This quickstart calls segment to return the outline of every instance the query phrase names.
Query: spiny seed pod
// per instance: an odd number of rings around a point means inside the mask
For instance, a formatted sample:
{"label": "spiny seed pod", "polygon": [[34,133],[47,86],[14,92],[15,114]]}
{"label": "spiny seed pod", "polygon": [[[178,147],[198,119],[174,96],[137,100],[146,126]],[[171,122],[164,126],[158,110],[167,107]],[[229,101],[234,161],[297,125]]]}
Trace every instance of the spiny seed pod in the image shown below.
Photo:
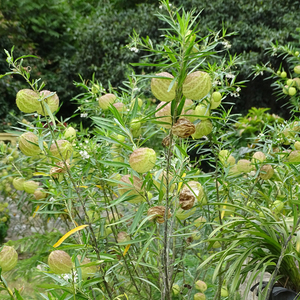
{"label": "spiny seed pod", "polygon": [[90,277],[94,277],[97,271],[97,267],[95,265],[89,266],[84,266],[92,263],[90,259],[85,257],[83,260],[79,254],[77,257],[79,263],[81,267],[81,275],[84,280]]}
{"label": "spiny seed pod", "polygon": [[115,173],[113,174],[107,179],[112,180],[112,181],[110,181],[106,182],[109,184],[107,185],[113,186],[113,187],[118,185],[119,184],[113,181],[116,181],[120,181],[122,177],[122,175],[118,173]]}
{"label": "spiny seed pod", "polygon": [[142,132],[142,128],[141,128],[137,130],[132,130],[131,128],[131,133],[133,138],[137,138],[141,136]]}
{"label": "spiny seed pod", "polygon": [[74,128],[70,126],[70,127],[67,128],[64,132],[64,138],[72,140],[76,138],[76,130]]}
{"label": "spiny seed pod", "polygon": [[[161,224],[165,222],[164,216],[165,214],[165,207],[163,206],[156,206],[149,208],[147,212],[147,215],[150,216],[149,221],[156,221],[156,222]],[[169,210],[167,214],[167,219],[169,219],[172,215],[170,209]]]}
{"label": "spiny seed pod", "polygon": [[[166,184],[167,186],[166,179],[167,173],[166,171],[158,172],[160,171],[156,172],[155,172],[153,177],[152,177],[154,185],[159,189],[161,189],[163,193],[166,193]],[[173,182],[171,185],[172,179],[173,181],[173,176],[169,174],[168,178],[169,186],[169,193],[172,193],[175,187],[175,185]]]}
{"label": "spiny seed pod", "polygon": [[40,102],[38,101],[39,97],[39,94],[36,92],[30,89],[23,89],[19,91],[16,96],[16,104],[17,106],[20,110],[21,111],[25,113],[32,113],[36,111],[39,107],[40,106]]}
{"label": "spiny seed pod", "polygon": [[296,150],[300,150],[300,141],[296,141],[294,144],[294,146]]}
{"label": "spiny seed pod", "polygon": [[267,180],[271,178],[274,174],[274,170],[272,166],[268,164],[263,166],[262,167],[260,170],[260,175],[259,173],[260,178],[265,179],[263,180]]}
{"label": "spiny seed pod", "polygon": [[193,134],[195,131],[195,125],[185,118],[179,118],[176,123],[172,126],[172,130],[173,134],[177,136],[182,138],[186,138]]}
{"label": "spiny seed pod", "polygon": [[117,242],[119,243],[126,242],[130,240],[130,237],[126,232],[122,231],[118,233],[117,236]]}
{"label": "spiny seed pod", "polygon": [[196,212],[196,207],[192,207],[194,208],[188,210],[184,210],[181,208],[179,208],[176,212],[176,217],[180,220],[185,220]]}
{"label": "spiny seed pod", "polygon": [[69,254],[64,251],[60,250],[56,250],[52,252],[51,252],[48,258],[48,264],[49,266],[51,271],[56,274],[60,274],[69,273],[72,269],[73,266],[71,256],[70,258]]}
{"label": "spiny seed pod", "polygon": [[300,74],[300,65],[298,65],[294,67],[294,71],[296,74]]}
{"label": "spiny seed pod", "polygon": [[206,204],[205,192],[204,191],[203,187],[200,182],[194,181],[190,181],[183,187],[188,187],[196,198],[197,201],[202,204]]}
{"label": "spiny seed pod", "polygon": [[143,104],[143,100],[139,98],[136,98],[132,100],[130,105],[130,109],[133,109],[136,101],[137,101],[138,107],[139,108],[141,108]]}
{"label": "spiny seed pod", "polygon": [[194,239],[195,241],[200,239],[201,237],[201,233],[198,231],[192,231],[191,237],[193,241]]}
{"label": "spiny seed pod", "polygon": [[237,162],[237,167],[238,171],[242,172],[247,173],[251,172],[253,170],[253,166],[251,162],[251,161],[244,159],[242,159]]}
{"label": "spiny seed pod", "polygon": [[196,114],[198,119],[202,120],[206,120],[210,115],[209,107],[203,104],[200,104],[196,106],[195,110],[195,114]]}
{"label": "spiny seed pod", "polygon": [[34,194],[34,193],[39,186],[39,183],[35,181],[31,180],[27,181],[25,181],[23,185],[24,191],[29,194]]}
{"label": "spiny seed pod", "polygon": [[128,196],[134,196],[136,197],[129,201],[128,202],[135,204],[145,201],[144,197],[140,194],[142,194],[142,187],[143,181],[137,177],[135,176],[128,175],[124,175],[121,179],[120,181],[123,182],[118,184],[118,191],[121,197],[125,192],[129,191]]}
{"label": "spiny seed pod", "polygon": [[185,118],[189,120],[189,121],[193,123],[193,122],[197,120],[197,118],[196,113],[194,109],[190,109],[186,111],[185,110],[183,114]]}
{"label": "spiny seed pod", "polygon": [[260,151],[258,151],[254,153],[252,157],[252,163],[261,163],[265,161],[266,159],[266,157],[264,153]]}
{"label": "spiny seed pod", "polygon": [[162,141],[162,146],[165,147],[169,147],[170,145],[170,136],[169,135],[165,137],[164,137]]}
{"label": "spiny seed pod", "polygon": [[41,188],[37,188],[34,193],[34,196],[36,200],[39,200],[44,199],[48,196],[47,195],[46,191]]}
{"label": "spiny seed pod", "polygon": [[[54,95],[52,91],[44,90],[40,92],[41,98],[45,100],[41,101],[40,100],[40,104],[37,110],[37,113],[42,115],[44,116],[48,116],[49,114],[44,104],[44,102],[47,104],[51,112],[52,113],[56,111],[58,109],[59,105],[59,99],[56,93]],[[52,94],[53,94],[52,96],[48,96]]]}
{"label": "spiny seed pod", "polygon": [[172,289],[172,291],[174,295],[178,295],[180,292],[180,286],[177,284],[173,284]]}
{"label": "spiny seed pod", "polygon": [[195,288],[200,291],[203,292],[205,292],[207,290],[207,286],[205,282],[201,280],[199,280],[195,282]]}
{"label": "spiny seed pod", "polygon": [[38,138],[34,133],[30,132],[26,132],[22,134],[19,139],[19,148],[23,154],[27,155],[28,156],[35,156],[41,153],[41,149],[39,147],[38,142]]}
{"label": "spiny seed pod", "polygon": [[113,105],[121,115],[122,114],[125,112],[126,108],[124,104],[125,103],[118,102],[116,103],[113,104]]}
{"label": "spiny seed pod", "polygon": [[193,207],[195,201],[195,197],[191,190],[187,187],[184,187],[181,191],[179,197],[179,203],[180,207],[184,210],[188,210]]}
{"label": "spiny seed pod", "polygon": [[95,84],[94,83],[91,89],[91,92],[94,94],[96,94],[100,92],[100,90],[101,90],[99,85]]}
{"label": "spiny seed pod", "polygon": [[16,251],[13,247],[4,245],[0,253],[0,267],[2,268],[2,272],[10,271],[11,270],[16,266],[18,259],[18,255]]}
{"label": "spiny seed pod", "polygon": [[172,101],[175,97],[176,93],[176,83],[174,84],[173,85],[170,91],[168,91],[171,83],[174,78],[174,76],[167,72],[157,73],[156,76],[168,77],[166,78],[152,78],[151,83],[151,90],[153,94],[157,99],[161,101],[168,102]]}
{"label": "spiny seed pod", "polygon": [[223,165],[227,167],[228,166],[233,166],[235,163],[235,159],[231,154],[230,156],[230,152],[227,150],[221,150],[218,155],[219,159],[222,164]]}
{"label": "spiny seed pod", "polygon": [[141,123],[140,119],[134,118],[136,119],[132,119],[130,122],[130,129],[133,131],[139,130],[141,127]]}
{"label": "spiny seed pod", "polygon": [[67,161],[64,165],[64,162],[62,161],[60,161],[56,163],[57,167],[52,167],[50,170],[50,176],[54,178],[54,179],[58,179],[58,181],[61,181],[63,178],[63,174],[65,174],[70,167],[70,166]]}
{"label": "spiny seed pod", "polygon": [[200,227],[202,227],[206,222],[206,221],[205,217],[202,216],[198,218],[194,221],[194,225],[199,228]]}
{"label": "spiny seed pod", "polygon": [[186,99],[183,106],[182,111],[185,111],[191,109],[194,105],[194,104],[193,100],[189,99]]}
{"label": "spiny seed pod", "polygon": [[206,136],[208,135],[212,132],[213,128],[213,126],[210,120],[204,120],[195,125],[195,132],[192,136],[193,138],[198,139],[203,138],[201,137]]}
{"label": "spiny seed pod", "polygon": [[300,150],[294,150],[293,152],[292,150],[287,158],[288,162],[293,163],[299,163],[300,161]]}
{"label": "spiny seed pod", "polygon": [[294,83],[295,81],[295,85],[299,90],[300,88],[300,78],[296,77],[294,78],[293,79]]}
{"label": "spiny seed pod", "polygon": [[114,103],[117,97],[113,94],[109,93],[107,94],[106,94],[102,96],[98,99],[99,106],[104,110],[108,110],[109,106]]}
{"label": "spiny seed pod", "polygon": [[21,191],[25,190],[24,189],[24,185],[23,187],[25,180],[26,179],[19,177],[15,177],[17,178],[14,178],[12,183],[15,189]]}
{"label": "spiny seed pod", "polygon": [[208,94],[212,86],[211,79],[208,73],[200,71],[196,71],[188,75],[185,80],[183,84],[183,95],[187,98],[194,100],[198,100],[201,99]]}
{"label": "spiny seed pod", "polygon": [[149,171],[155,166],[156,158],[156,154],[154,150],[149,148],[140,148],[133,151],[129,158],[129,163],[132,169],[139,173],[144,173]]}
{"label": "spiny seed pod", "polygon": [[[49,150],[53,156],[59,159],[64,160],[65,160],[71,157],[73,150],[72,146],[70,142],[66,140],[59,140],[55,143],[53,143],[50,148]],[[57,146],[56,145],[57,142]]]}
{"label": "spiny seed pod", "polygon": [[106,219],[106,224],[109,224],[114,223],[120,219],[120,218],[124,216],[122,214],[118,214],[114,212],[114,213],[111,212],[107,214]]}
{"label": "spiny seed pod", "polygon": [[275,200],[272,205],[271,207],[272,211],[276,214],[280,213],[284,207],[284,203],[283,202],[279,200]]}
{"label": "spiny seed pod", "polygon": [[229,293],[228,292],[227,286],[222,286],[221,289],[221,296],[224,297],[228,297]]}
{"label": "spiny seed pod", "polygon": [[206,298],[205,294],[201,293],[198,293],[194,294],[194,298],[193,296],[194,300],[206,300]]}
{"label": "spiny seed pod", "polygon": [[[156,116],[157,120],[155,121],[159,122],[159,125],[167,129],[171,128],[172,121],[171,114],[171,103],[169,103],[166,105],[165,106],[166,102],[161,102],[156,108],[155,118]],[[161,110],[160,108],[164,105],[165,105]]]}

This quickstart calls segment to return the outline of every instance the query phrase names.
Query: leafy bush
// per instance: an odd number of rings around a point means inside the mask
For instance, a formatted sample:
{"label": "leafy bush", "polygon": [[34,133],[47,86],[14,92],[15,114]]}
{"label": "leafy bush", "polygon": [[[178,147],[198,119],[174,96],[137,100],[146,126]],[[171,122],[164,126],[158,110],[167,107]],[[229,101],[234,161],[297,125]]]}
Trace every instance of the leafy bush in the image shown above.
{"label": "leafy bush", "polygon": [[[75,83],[83,92],[72,99],[78,103],[81,117],[90,119],[92,124],[88,129],[69,127],[70,119],[60,120],[56,117],[58,101],[56,93],[42,92],[46,85],[38,79],[33,79],[20,58],[14,59],[12,53],[6,52],[10,69],[13,74],[22,76],[31,89],[20,92],[17,102],[20,109],[31,107],[29,114],[36,114],[34,120],[23,128],[19,141],[21,156],[16,159],[12,175],[21,181],[21,205],[30,204],[31,210],[28,215],[41,215],[44,220],[60,218],[67,227],[60,235],[43,233],[43,240],[52,244],[41,247],[38,253],[17,266],[16,270],[27,265],[39,283],[36,287],[44,290],[35,298],[86,299],[206,299],[240,299],[239,286],[247,280],[247,293],[259,274],[269,272],[272,277],[263,291],[260,277],[259,299],[271,299],[275,282],[283,293],[299,293],[299,260],[300,242],[298,209],[300,148],[299,121],[296,117],[284,122],[267,114],[261,109],[252,109],[249,114],[257,119],[241,118],[239,125],[231,113],[232,109],[225,109],[233,102],[226,103],[228,97],[241,91],[243,82],[237,82],[237,65],[244,63],[239,56],[220,56],[220,46],[232,36],[223,31],[205,36],[199,35],[198,29],[199,14],[175,8],[166,0],[157,16],[164,24],[163,43],[155,43],[148,37],[141,37],[134,32],[130,47],[135,47],[150,54],[151,62],[145,60],[131,65],[136,68],[154,67],[154,73],[133,74],[118,87],[93,79]],[[259,133],[251,126],[243,148],[236,132],[236,126],[251,125],[259,126]],[[42,177],[27,180],[24,168],[16,166],[25,161]],[[13,295],[5,280],[1,277],[2,290],[14,299],[24,298],[17,289]],[[8,244],[34,251],[29,239]],[[212,170],[204,172],[202,165],[205,160]],[[193,161],[187,154],[194,150],[197,155]],[[151,93],[157,100],[150,99],[144,95]],[[5,266],[0,254],[0,266]],[[14,254],[13,248],[6,248]],[[39,257],[43,263],[34,260]]]}

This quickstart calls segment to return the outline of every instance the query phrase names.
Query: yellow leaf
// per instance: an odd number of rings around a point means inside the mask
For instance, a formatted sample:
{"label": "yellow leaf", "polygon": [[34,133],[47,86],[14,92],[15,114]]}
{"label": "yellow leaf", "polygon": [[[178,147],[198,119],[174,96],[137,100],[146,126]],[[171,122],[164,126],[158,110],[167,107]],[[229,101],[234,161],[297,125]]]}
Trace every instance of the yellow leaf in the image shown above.
{"label": "yellow leaf", "polygon": [[59,241],[52,246],[55,248],[61,245],[64,241],[66,239],[71,235],[76,232],[83,229],[89,225],[82,225],[80,226],[79,226],[73,229],[66,233],[63,237],[58,240]]}
{"label": "yellow leaf", "polygon": [[[100,189],[101,189],[103,188],[99,185],[94,185]],[[118,196],[114,191],[113,193],[117,198]]]}
{"label": "yellow leaf", "polygon": [[129,249],[131,245],[132,244],[128,244],[125,249],[123,253],[123,256],[125,256]]}
{"label": "yellow leaf", "polygon": [[[183,182],[181,181],[178,185],[178,193],[180,190]],[[186,173],[185,172],[182,176],[182,180],[186,175]]]}
{"label": "yellow leaf", "polygon": [[32,174],[34,175],[32,176],[50,176],[50,174],[48,174],[41,172],[36,172]]}
{"label": "yellow leaf", "polygon": [[36,216],[36,212],[39,210],[40,206],[38,205],[36,208],[32,217],[34,218]]}
{"label": "yellow leaf", "polygon": [[88,186],[78,186],[76,187],[83,188],[88,188]]}

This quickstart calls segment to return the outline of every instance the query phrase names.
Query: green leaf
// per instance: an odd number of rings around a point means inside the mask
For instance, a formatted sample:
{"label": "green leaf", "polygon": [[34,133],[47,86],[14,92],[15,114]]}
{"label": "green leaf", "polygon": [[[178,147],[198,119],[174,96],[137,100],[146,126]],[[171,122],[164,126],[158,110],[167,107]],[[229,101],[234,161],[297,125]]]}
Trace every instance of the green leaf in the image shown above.
{"label": "green leaf", "polygon": [[15,287],[14,292],[15,296],[16,295],[17,300],[24,300],[17,289]]}
{"label": "green leaf", "polygon": [[139,223],[144,211],[146,204],[147,203],[142,203],[139,208],[137,212],[133,221],[129,230],[129,235],[133,234],[136,227],[138,223]]}
{"label": "green leaf", "polygon": [[69,294],[73,294],[73,289],[65,286],[53,284],[39,284],[35,286],[38,286],[36,287],[47,289],[58,289],[71,293]]}
{"label": "green leaf", "polygon": [[149,245],[151,244],[153,240],[157,238],[156,236],[152,237],[155,231],[155,227],[154,230],[150,233],[150,237],[146,244],[144,246],[135,265],[135,270],[138,267],[139,263],[143,257],[145,253],[148,249]]}

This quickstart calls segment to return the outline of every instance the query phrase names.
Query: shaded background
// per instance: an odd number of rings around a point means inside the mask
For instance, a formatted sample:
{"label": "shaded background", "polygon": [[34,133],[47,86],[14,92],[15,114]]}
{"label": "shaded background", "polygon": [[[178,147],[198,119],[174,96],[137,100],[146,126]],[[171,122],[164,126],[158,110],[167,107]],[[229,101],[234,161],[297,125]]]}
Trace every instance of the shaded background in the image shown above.
{"label": "shaded background", "polygon": [[[130,42],[129,36],[134,28],[142,36],[149,36],[155,44],[162,42],[158,28],[163,25],[154,15],[159,9],[159,1],[143,0],[88,0],[84,1],[78,0],[35,0],[0,0],[0,75],[8,70],[4,49],[10,50],[15,44],[14,57],[27,54],[35,54],[40,58],[26,61],[32,68],[33,79],[41,76],[47,84],[46,88],[57,92],[64,105],[57,116],[67,117],[78,107],[69,100],[81,91],[73,85],[73,81],[80,81],[78,73],[85,79],[91,79],[93,74],[106,87],[110,81],[113,86],[117,86],[131,73],[129,63],[138,62],[143,53],[130,52],[125,46]],[[290,111],[281,108],[281,104],[273,94],[270,80],[264,80],[267,74],[258,77],[254,80],[250,80],[251,66],[260,63],[271,62],[275,69],[281,64],[281,58],[268,56],[265,51],[271,42],[277,41],[281,44],[290,43],[299,46],[299,38],[295,35],[300,13],[300,1],[287,1],[227,0],[226,4],[221,0],[179,0],[170,2],[176,6],[184,5],[185,10],[196,8],[197,12],[203,10],[200,17],[200,35],[205,35],[211,30],[219,31],[223,25],[230,32],[237,32],[237,36],[232,36],[229,41],[231,43],[230,54],[239,53],[248,62],[242,66],[238,80],[249,80],[240,93],[241,97],[233,99],[236,104],[233,112],[245,114],[250,107],[270,107],[272,112],[288,119]],[[14,111],[19,114],[15,104],[15,96],[18,90],[27,87],[22,78],[3,77],[0,81],[0,131],[4,130],[7,122],[14,122],[13,118],[9,116],[9,112]],[[136,74],[143,71],[135,67]],[[153,72],[153,69],[145,69],[146,72]]]}

